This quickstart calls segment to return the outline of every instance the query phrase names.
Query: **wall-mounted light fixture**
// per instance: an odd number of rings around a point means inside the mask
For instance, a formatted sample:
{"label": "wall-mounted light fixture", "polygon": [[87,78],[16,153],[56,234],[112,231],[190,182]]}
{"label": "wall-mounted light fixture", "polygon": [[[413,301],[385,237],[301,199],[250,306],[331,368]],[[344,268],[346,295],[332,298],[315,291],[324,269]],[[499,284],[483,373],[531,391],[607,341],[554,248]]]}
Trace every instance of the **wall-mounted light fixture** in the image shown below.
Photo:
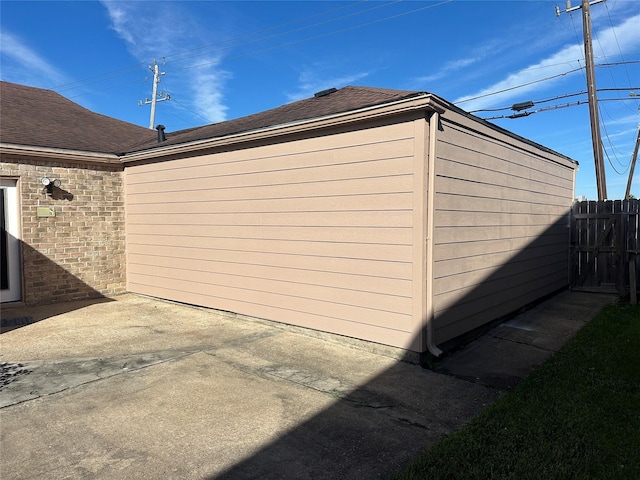
{"label": "wall-mounted light fixture", "polygon": [[62,182],[58,179],[51,179],[47,177],[42,177],[41,182],[46,189],[48,195],[52,195],[53,193],[53,188],[56,187],[60,187],[61,183]]}

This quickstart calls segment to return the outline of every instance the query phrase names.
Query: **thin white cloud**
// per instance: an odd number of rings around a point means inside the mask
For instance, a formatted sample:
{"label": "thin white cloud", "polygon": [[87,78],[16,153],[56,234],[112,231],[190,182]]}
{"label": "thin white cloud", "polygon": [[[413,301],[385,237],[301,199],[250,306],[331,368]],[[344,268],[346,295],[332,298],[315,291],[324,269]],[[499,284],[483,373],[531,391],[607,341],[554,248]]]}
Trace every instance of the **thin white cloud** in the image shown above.
{"label": "thin white cloud", "polygon": [[201,116],[213,123],[219,122],[225,120],[228,107],[224,104],[222,91],[226,80],[230,77],[224,70],[210,68],[205,71],[195,69],[195,75],[193,75],[191,88],[196,92],[194,99],[196,111]]}
{"label": "thin white cloud", "polygon": [[624,126],[629,125],[640,125],[640,117],[636,113],[612,119],[607,120],[607,125],[613,126],[622,125]]}
{"label": "thin white cloud", "polygon": [[[502,80],[471,94],[459,98],[453,101],[467,111],[503,106],[514,98],[523,98],[524,93],[540,90],[540,80],[547,78],[557,77],[553,80],[545,81],[546,87],[562,78],[565,73],[578,67],[576,60],[584,58],[584,52],[582,44],[566,45],[550,56],[517,72],[510,74]],[[599,33],[593,43],[598,46],[595,55],[613,56],[633,52],[640,46],[640,31],[637,27],[640,23],[640,15],[634,15],[615,27],[615,35],[612,27],[606,29]],[[580,72],[573,72],[566,75],[574,75]]]}
{"label": "thin white cloud", "polygon": [[[414,79],[412,83],[422,86],[416,87],[421,89],[423,85],[445,78],[449,78],[464,69],[472,65],[478,64],[482,62],[489,56],[495,56],[497,52],[505,48],[506,42],[502,41],[490,41],[483,45],[476,47],[465,57],[448,61],[433,73]],[[430,89],[429,84],[425,88]]]}
{"label": "thin white cloud", "polygon": [[[3,76],[10,77],[22,83],[43,88],[48,88],[68,82],[67,77],[55,67],[49,63],[40,55],[26,44],[22,39],[4,30],[0,32],[0,56],[2,59],[2,68],[4,72]],[[7,75],[10,71],[11,75]]]}
{"label": "thin white cloud", "polygon": [[[615,138],[622,138],[626,141],[631,145],[635,144],[635,140],[638,130],[637,126],[636,128],[631,128],[619,131],[615,133],[611,133],[606,136],[610,139]],[[610,127],[609,123],[607,123],[607,126]]]}
{"label": "thin white cloud", "polygon": [[200,24],[200,19],[192,17],[178,2],[162,2],[160,9],[157,2],[117,1],[103,0],[102,3],[108,11],[112,29],[124,42],[130,53],[141,62],[149,62],[155,59],[166,64],[162,70],[167,74],[162,77],[163,87],[183,106],[212,122],[218,122],[226,119],[227,108],[224,103],[224,89],[226,81],[231,77],[230,73],[220,67],[221,59],[220,54],[208,54],[201,52],[195,60],[187,53],[195,47],[211,43],[211,31]]}
{"label": "thin white cloud", "polygon": [[447,77],[464,68],[474,64],[480,61],[481,57],[468,57],[447,62],[435,73],[418,78],[414,81],[421,84],[424,84]]}
{"label": "thin white cloud", "polygon": [[575,60],[581,57],[582,47],[575,45],[565,47],[558,52],[547,58],[515,73],[510,74],[506,78],[472,94],[457,99],[452,102],[458,104],[467,111],[471,111],[501,105],[515,97],[521,98],[524,93],[540,89],[539,80],[555,77],[556,81],[563,76],[578,73],[575,69],[580,66]]}
{"label": "thin white cloud", "polygon": [[111,23],[110,28],[124,41],[127,48],[134,57],[140,60],[147,61],[151,58],[178,52],[188,47],[189,41],[194,40],[194,31],[189,18],[184,15],[180,7],[170,2],[162,2],[162,8],[158,8],[158,4],[151,2],[119,1],[105,0],[101,2],[107,10]]}
{"label": "thin white cloud", "polygon": [[297,91],[287,94],[288,101],[295,101],[310,97],[317,92],[325,89],[334,87],[339,88],[353,83],[368,76],[369,72],[360,72],[351,74],[339,75],[332,75],[326,72],[332,68],[329,66],[318,64],[311,67],[305,68],[299,75],[299,86]]}
{"label": "thin white cloud", "polygon": [[127,47],[131,49],[136,47],[136,40],[133,34],[136,30],[132,28],[132,21],[133,13],[127,10],[131,10],[130,6],[126,4],[122,4],[110,1],[104,1],[103,4],[107,9],[111,22],[111,28],[124,40],[127,45]]}

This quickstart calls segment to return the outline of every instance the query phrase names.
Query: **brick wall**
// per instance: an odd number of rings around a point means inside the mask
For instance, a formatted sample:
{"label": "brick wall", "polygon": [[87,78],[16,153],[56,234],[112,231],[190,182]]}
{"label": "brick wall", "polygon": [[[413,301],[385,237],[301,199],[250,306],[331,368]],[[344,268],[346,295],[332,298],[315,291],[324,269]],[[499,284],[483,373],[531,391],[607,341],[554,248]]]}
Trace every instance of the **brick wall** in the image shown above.
{"label": "brick wall", "polygon": [[[0,162],[0,176],[17,178],[21,199],[21,231],[23,266],[22,276],[23,282],[22,300],[28,305],[66,301],[119,294],[125,292],[125,245],[123,180],[122,167],[118,165],[78,164],[36,159],[12,158],[3,157]],[[53,194],[48,196],[40,180],[44,176],[62,181],[60,187],[53,189]],[[38,217],[36,207],[52,207],[56,217]]]}

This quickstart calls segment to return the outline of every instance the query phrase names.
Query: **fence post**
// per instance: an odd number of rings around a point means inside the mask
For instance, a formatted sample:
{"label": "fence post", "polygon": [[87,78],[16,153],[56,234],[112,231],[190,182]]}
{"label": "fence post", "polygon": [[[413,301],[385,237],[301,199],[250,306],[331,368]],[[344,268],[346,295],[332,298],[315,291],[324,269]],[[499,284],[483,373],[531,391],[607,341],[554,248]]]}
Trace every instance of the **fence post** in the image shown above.
{"label": "fence post", "polygon": [[630,303],[634,305],[638,304],[637,294],[636,273],[636,253],[630,254],[629,265],[629,273],[630,295]]}

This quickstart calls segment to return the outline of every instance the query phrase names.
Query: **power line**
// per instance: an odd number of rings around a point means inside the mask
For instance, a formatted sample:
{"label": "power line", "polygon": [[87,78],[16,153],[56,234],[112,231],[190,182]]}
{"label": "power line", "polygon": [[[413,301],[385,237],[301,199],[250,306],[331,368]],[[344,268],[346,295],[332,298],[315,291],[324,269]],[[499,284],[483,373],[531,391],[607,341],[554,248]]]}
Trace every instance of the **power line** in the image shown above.
{"label": "power line", "polygon": [[[628,165],[624,165],[619,159],[616,153],[616,150],[612,142],[608,132],[607,127],[605,122],[601,122],[601,127],[603,131],[608,143],[612,154],[616,160],[618,164],[626,170],[628,167]],[[619,172],[613,163],[610,157],[606,146],[603,140],[602,146],[604,153],[607,157],[607,159],[611,167],[617,175],[621,175],[625,172]]]}
{"label": "power line", "polygon": [[[456,102],[456,105],[517,89],[534,84],[555,79],[575,72],[583,69],[583,66],[578,68],[569,70],[559,74],[525,83],[513,86],[508,88],[469,98]],[[235,56],[230,58],[237,58],[292,45],[321,37],[312,37],[311,39],[307,39],[292,43]],[[595,64],[595,67],[610,67],[614,66],[640,63],[640,60],[634,60],[632,61],[614,62],[599,64]],[[629,87],[631,88],[607,89],[598,89],[598,91],[633,90],[640,89],[640,87]],[[501,111],[512,107],[501,107],[503,108],[476,110],[469,112],[471,113],[483,111]],[[181,71],[208,65],[214,62],[205,63],[183,68],[175,71]],[[546,68],[552,66],[569,63],[567,62],[562,62],[560,63],[541,67],[537,67],[522,70],[523,72],[540,68]],[[535,103],[541,103],[551,100],[543,100]],[[323,35],[324,36],[343,31],[339,31]],[[454,0],[450,0],[442,3],[447,3]],[[568,94],[570,96],[579,94]],[[358,26],[351,28],[360,28]],[[587,93],[586,91],[581,93]]]}
{"label": "power line", "polygon": [[[403,16],[415,13],[453,2],[455,0],[444,0],[438,3],[433,4],[404,12],[399,14],[389,16],[379,19],[326,33],[287,43],[250,52],[229,57],[226,59],[234,59],[266,52],[296,45],[310,41],[345,32],[368,26],[390,20]],[[180,71],[209,65],[218,63],[218,60],[185,67],[176,71]]]}
{"label": "power line", "polygon": [[[607,150],[604,144],[602,146],[605,155],[609,164],[614,172],[619,175],[624,175],[628,169],[629,164],[626,166],[622,165],[620,166],[624,167],[624,171],[618,171],[618,170],[611,159]],[[620,162],[614,152],[614,156],[620,165]]]}
{"label": "power line", "polygon": [[[226,47],[204,52],[199,54],[174,60],[176,62],[182,61],[206,55],[213,55],[225,51],[265,41],[306,30],[323,25],[383,8],[400,2],[404,0],[394,0],[394,1],[363,10],[327,20],[310,25],[279,33],[266,37],[260,38],[243,43],[233,45]],[[236,37],[235,39],[240,39],[254,36],[261,32],[273,30],[278,27],[268,28],[254,34],[249,34],[245,36]],[[174,57],[197,50],[208,48],[207,46],[194,49],[184,52],[170,55],[169,57]],[[214,46],[224,44],[234,40],[232,39],[209,45]],[[300,21],[294,21],[287,24],[298,23]],[[309,18],[319,16],[317,15]],[[206,63],[202,65],[208,65]]]}
{"label": "power line", "polygon": [[[335,34],[344,32],[417,12],[452,2],[454,0],[447,0],[436,4],[430,5],[362,24],[288,43],[237,55],[229,58],[238,58],[253,55],[267,51],[290,46]],[[60,85],[52,89],[61,92],[84,86],[109,80],[128,74],[137,73],[140,67],[148,63],[142,62],[130,66],[124,67],[85,79]],[[175,57],[191,52],[241,39],[247,38],[285,26],[290,25],[315,18],[358,5],[367,0],[361,0],[350,5],[330,10],[272,27],[236,37],[212,44],[206,45],[181,52],[165,55],[164,58]],[[287,31],[276,35],[280,36],[315,26],[339,20],[396,3],[400,0],[396,0],[385,5],[364,10],[347,15],[335,18],[309,26]],[[131,83],[138,83],[138,79],[126,83],[74,95],[67,98],[75,98],[101,92]],[[640,61],[625,61],[597,64],[596,67],[606,67],[639,63]],[[579,58],[571,61],[554,64],[528,68],[521,71],[529,71],[574,62],[579,62]],[[177,72],[212,64],[218,61],[189,66],[173,71]],[[242,46],[256,42],[252,41],[241,45],[237,45],[211,52],[209,54]],[[182,61],[196,56],[173,60],[175,62]],[[539,82],[558,77],[554,76],[539,80]],[[255,41],[265,41],[275,36],[260,39]],[[512,87],[517,88],[528,85],[528,83]],[[560,75],[561,76],[578,70],[575,69]],[[493,92],[485,96],[493,95],[501,92]],[[468,82],[459,82],[455,85],[463,84]],[[466,98],[464,102],[472,100]],[[483,98],[483,95],[474,98]]]}
{"label": "power line", "polygon": [[71,99],[102,92],[115,89],[124,86],[129,85],[134,83],[138,83],[141,81],[138,79],[133,80],[103,88],[98,90],[94,90],[86,92],[73,95],[66,96],[66,98]]}
{"label": "power line", "polygon": [[[519,112],[509,115],[502,115],[490,117],[483,117],[484,120],[507,119],[514,119],[529,116],[533,114],[552,110],[556,110],[564,108],[586,104],[588,104],[588,100],[580,100],[575,102],[564,104],[545,107],[540,108],[536,110]],[[636,100],[632,97],[627,98],[613,98],[599,99],[598,102],[619,101],[632,101]]]}
{"label": "power line", "polygon": [[[346,9],[367,1],[369,0],[359,0],[357,2],[309,16],[287,22],[260,30],[228,39],[216,42],[180,52],[168,55],[165,57],[167,58],[184,54],[227,43],[234,41],[252,37],[264,33],[275,30],[282,27],[299,23]],[[381,7],[374,7],[376,8],[380,8],[397,2],[402,0],[396,0]],[[345,17],[339,17],[336,19],[328,20],[327,22],[341,19]],[[364,11],[353,14],[354,15],[371,10],[369,9]],[[286,32],[283,34],[294,32],[297,30]]]}
{"label": "power line", "polygon": [[[617,36],[615,27],[611,18],[611,13],[608,6],[605,1],[605,6],[607,13],[612,32],[617,46],[620,58],[624,61],[624,56],[621,49]],[[624,64],[624,68],[629,84],[631,84],[631,78],[627,68]],[[615,85],[615,79],[614,82]]]}
{"label": "power line", "polygon": [[[542,103],[546,103],[557,100],[587,94],[587,91],[583,91],[579,92],[559,95],[554,97],[541,100],[531,101],[532,105],[530,106],[536,105]],[[481,109],[470,111],[468,113],[487,112],[501,111],[504,110],[513,109],[513,104],[510,106],[493,108],[491,109]],[[629,88],[601,88],[597,89],[597,92],[614,91],[621,91],[636,90],[640,89],[640,87],[631,87]]]}
{"label": "power line", "polygon": [[[404,0],[394,0],[387,3],[363,10],[306,26],[283,32],[267,37],[254,40],[183,58],[174,58],[173,62],[179,62],[205,55],[209,55],[272,39],[300,31],[352,17],[393,5]],[[182,55],[235,41],[253,37],[262,33],[274,30],[284,26],[291,25],[346,9],[363,3],[368,0],[361,0],[352,4],[305,17],[244,35],[240,35],[229,39],[183,51],[164,55],[164,58],[180,57]],[[137,72],[141,66],[146,66],[148,62],[141,62],[74,82],[63,84],[52,89],[61,92],[96,83]],[[447,0],[438,4],[430,5],[392,16],[388,16],[378,20],[335,32],[336,33],[382,21],[437,6],[443,3],[449,3],[454,0]],[[200,65],[190,66],[176,70],[174,72],[211,64],[217,62],[208,62]],[[260,50],[240,56],[250,55],[264,51]],[[288,46],[296,43],[282,45]],[[322,36],[335,33],[331,32]],[[272,49],[281,47],[272,47]]]}
{"label": "power line", "polygon": [[[124,67],[119,68],[80,80],[59,85],[51,88],[59,93],[69,90],[130,74],[139,72],[140,67],[147,66],[148,61],[140,62]],[[317,14],[305,17],[264,29],[238,36],[218,42],[171,54],[165,55],[164,58],[174,57],[213,46],[220,45],[245,38],[249,38],[253,36],[285,26],[295,24],[352,7],[368,1],[369,0],[360,0],[354,3],[325,11]],[[403,0],[395,0],[382,6],[386,6]],[[354,14],[364,13],[373,9],[368,9],[361,12],[357,12]],[[341,19],[345,17],[339,17],[323,23]],[[291,33],[291,31],[282,33],[284,34]],[[103,91],[102,89],[95,92]],[[374,8],[381,8],[380,6]]]}
{"label": "power line", "polygon": [[[636,60],[628,61],[624,60],[620,62],[616,62],[604,63],[596,64],[597,67],[607,67],[623,65],[635,64],[640,63],[640,60]],[[597,57],[595,58],[599,58],[601,57]]]}
{"label": "power line", "polygon": [[56,86],[56,87],[51,88],[59,93],[92,84],[118,77],[132,73],[139,73],[139,68],[142,66],[146,66],[146,62],[141,62],[136,64],[120,68],[80,80]]}
{"label": "power line", "polygon": [[[171,98],[173,102],[180,106],[183,109],[187,111],[193,115],[199,117],[207,122],[211,122],[211,119],[207,118],[201,114],[189,108],[175,98],[175,96],[172,96]],[[185,119],[180,119],[183,120]]]}
{"label": "power line", "polygon": [[[572,63],[576,63],[580,64],[580,59],[574,59],[565,61],[537,66],[530,67],[519,70],[518,73],[528,72],[538,70],[554,67],[561,65],[571,65]],[[476,80],[465,80],[455,82],[438,84],[433,86],[432,91],[439,88],[449,87],[463,85]],[[623,64],[631,64],[640,63],[640,60],[635,60],[633,61],[617,62],[596,64],[596,67],[611,67]],[[492,72],[487,74],[474,77],[476,79],[495,75]],[[640,52],[636,52],[635,54],[640,54]],[[597,59],[601,57],[593,57]]]}
{"label": "power line", "polygon": [[584,68],[580,67],[565,72],[541,79],[535,80],[503,89],[492,92],[485,94],[472,97],[456,102],[456,104],[460,104],[479,99],[484,98],[520,88],[542,82],[565,76],[571,73],[582,70]]}
{"label": "power line", "polygon": [[[488,97],[527,86],[561,77],[584,69],[584,67],[572,69],[552,76],[513,86],[503,89],[472,97],[456,102],[456,106],[458,104],[465,103],[470,101]],[[596,67],[607,67],[624,64],[629,64],[640,63],[640,60],[637,61],[619,62],[612,63],[598,64],[593,65]],[[567,63],[565,61],[561,64]],[[526,69],[521,71],[527,71]]]}
{"label": "power line", "polygon": [[[443,1],[393,15],[391,15],[368,22],[287,43],[230,57],[231,59],[254,55],[268,51],[295,45],[309,41],[352,30],[415,13],[452,2],[455,0],[443,0]],[[63,84],[53,88],[60,93],[117,78],[125,75],[138,74],[139,67],[146,64],[141,62],[130,66],[124,67],[80,80]],[[362,14],[398,3],[404,0],[394,0],[383,5],[377,6],[317,23],[308,26],[286,31],[270,37],[263,38],[190,57],[178,58],[174,62],[182,61],[202,55],[215,53],[274,38]],[[176,57],[212,46],[219,45],[240,39],[247,38],[288,25],[297,23],[345,9],[352,6],[360,4],[368,0],[361,0],[351,5],[330,10],[248,34],[235,37],[219,42],[164,56],[163,58]],[[110,90],[134,83],[139,83],[139,79],[129,81],[95,90],[87,91],[73,95],[66,95],[70,99],[77,98]],[[172,70],[173,73],[218,63],[214,61]]]}
{"label": "power line", "polygon": [[[605,114],[610,120],[612,117],[607,108],[603,105],[598,105],[599,117],[599,127],[600,131],[604,132],[611,153],[618,163],[622,165],[617,155],[614,147],[609,136],[606,122],[604,118]],[[624,56],[620,47],[617,36],[615,27],[612,21],[608,6],[605,1],[604,7],[605,6],[611,29],[620,58],[624,61]],[[611,159],[604,140],[601,140],[601,147],[607,157],[608,161],[615,173],[620,174],[614,165]],[[610,68],[608,72],[612,83],[617,88],[617,82],[612,70]],[[601,50],[606,59],[606,53],[600,40],[599,34],[596,39]],[[630,86],[631,82],[627,73],[627,77]],[[624,68],[626,72],[626,64]]]}

